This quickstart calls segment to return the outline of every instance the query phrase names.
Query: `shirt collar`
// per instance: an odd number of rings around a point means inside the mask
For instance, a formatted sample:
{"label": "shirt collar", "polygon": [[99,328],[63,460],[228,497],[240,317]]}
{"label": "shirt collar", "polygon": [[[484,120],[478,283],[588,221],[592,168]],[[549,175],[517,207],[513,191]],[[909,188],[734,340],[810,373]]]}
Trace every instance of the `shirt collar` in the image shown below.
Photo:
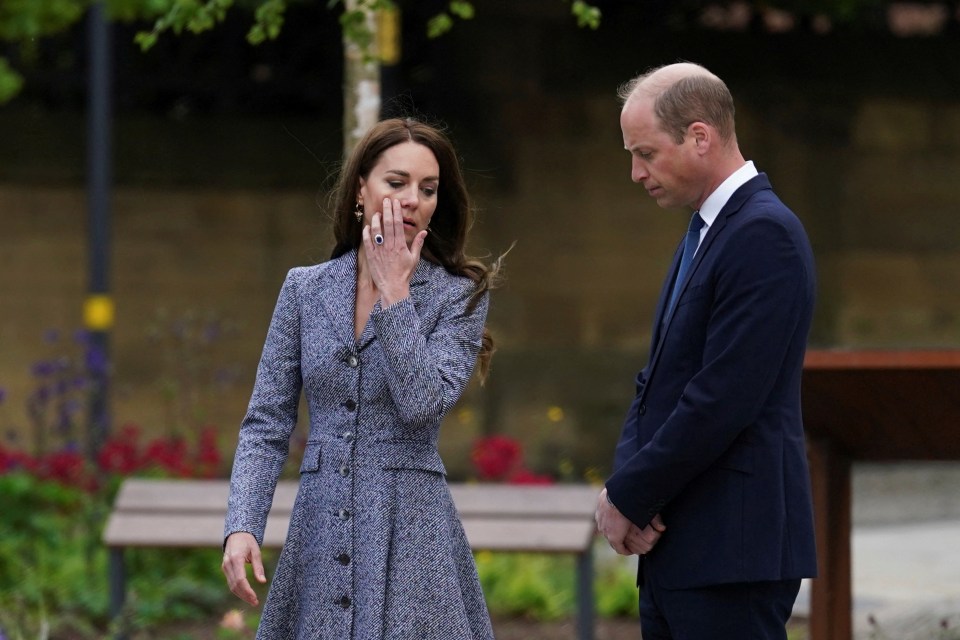
{"label": "shirt collar", "polygon": [[705,233],[707,228],[711,226],[728,200],[739,187],[759,174],[752,161],[748,161],[724,181],[717,189],[708,196],[699,210],[699,213],[705,224],[701,232],[701,238]]}

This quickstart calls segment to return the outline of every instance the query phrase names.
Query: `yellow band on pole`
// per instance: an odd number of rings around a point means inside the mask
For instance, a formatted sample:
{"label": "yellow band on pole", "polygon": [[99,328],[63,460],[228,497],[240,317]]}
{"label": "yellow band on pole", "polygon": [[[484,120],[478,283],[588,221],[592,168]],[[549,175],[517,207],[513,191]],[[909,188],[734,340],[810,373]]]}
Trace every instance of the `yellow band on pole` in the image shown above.
{"label": "yellow band on pole", "polygon": [[83,310],[83,314],[84,324],[87,329],[95,331],[106,331],[113,327],[115,316],[115,305],[112,297],[105,294],[92,294],[87,297],[84,303]]}
{"label": "yellow band on pole", "polygon": [[381,64],[391,66],[399,63],[401,54],[400,31],[400,11],[395,7],[381,9],[378,13],[378,43]]}

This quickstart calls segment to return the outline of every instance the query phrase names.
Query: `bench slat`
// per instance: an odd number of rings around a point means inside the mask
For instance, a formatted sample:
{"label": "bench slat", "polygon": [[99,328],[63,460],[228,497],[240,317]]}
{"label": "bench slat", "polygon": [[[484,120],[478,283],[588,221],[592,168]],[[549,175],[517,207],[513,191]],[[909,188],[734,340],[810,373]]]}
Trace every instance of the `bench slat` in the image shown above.
{"label": "bench slat", "polygon": [[575,485],[557,485],[533,486],[458,484],[454,483],[449,486],[457,509],[464,518],[473,515],[485,515],[496,516],[507,515],[591,518],[594,514],[599,489],[591,486]]}
{"label": "bench slat", "polygon": [[[500,517],[506,515],[565,517],[589,517],[594,513],[598,491],[595,487],[579,485],[558,485],[536,486],[459,484],[454,482],[449,488],[461,517],[468,517],[473,514]],[[229,490],[229,482],[224,480],[160,480],[128,479],[124,483],[115,501],[114,511],[177,512],[207,512],[224,514]],[[298,486],[295,481],[283,481],[277,484],[272,510],[277,513],[290,513]]]}
{"label": "bench slat", "polygon": [[[594,532],[592,523],[580,520],[560,521],[553,519],[503,518],[491,519],[478,519],[464,518],[463,524],[470,546],[475,549],[510,551],[581,552],[588,546]],[[109,547],[219,547],[223,540],[223,516],[215,514],[198,514],[180,515],[168,513],[111,513],[102,538]],[[283,546],[288,526],[288,518],[269,518],[263,546],[277,548]]]}

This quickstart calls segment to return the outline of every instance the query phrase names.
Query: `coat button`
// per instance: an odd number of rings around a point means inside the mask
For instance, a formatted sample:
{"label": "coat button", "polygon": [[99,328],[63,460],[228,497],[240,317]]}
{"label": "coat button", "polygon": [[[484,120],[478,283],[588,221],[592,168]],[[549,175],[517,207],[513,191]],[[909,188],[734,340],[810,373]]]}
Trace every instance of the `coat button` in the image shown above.
{"label": "coat button", "polygon": [[349,467],[345,466],[341,466],[338,470],[338,473],[343,477],[347,477],[349,474]]}
{"label": "coat button", "polygon": [[343,596],[338,600],[338,604],[344,609],[348,609],[351,605],[351,600],[348,596]]}
{"label": "coat button", "polygon": [[348,553],[342,553],[335,558],[340,564],[345,566],[349,564],[351,559]]}
{"label": "coat button", "polygon": [[351,515],[350,510],[342,509],[337,512],[337,516],[340,520],[345,521],[349,519]]}
{"label": "coat button", "polygon": [[359,362],[358,358],[354,355],[350,355],[347,359],[347,363],[349,367],[354,368],[358,366]]}
{"label": "coat button", "polygon": [[342,438],[347,442],[353,442],[355,438],[354,434],[352,432],[348,431],[342,434]]}
{"label": "coat button", "polygon": [[357,405],[355,401],[352,399],[347,399],[343,404],[343,406],[347,408],[350,412],[355,410]]}
{"label": "coat button", "polygon": [[638,413],[641,417],[645,414],[646,410],[645,404],[641,404],[638,409]]}

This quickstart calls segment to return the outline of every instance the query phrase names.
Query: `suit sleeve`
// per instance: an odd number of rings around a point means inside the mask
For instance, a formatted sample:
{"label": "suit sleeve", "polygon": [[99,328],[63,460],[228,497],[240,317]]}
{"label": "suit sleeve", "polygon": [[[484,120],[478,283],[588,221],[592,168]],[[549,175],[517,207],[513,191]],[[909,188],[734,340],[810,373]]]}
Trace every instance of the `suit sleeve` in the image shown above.
{"label": "suit sleeve", "polygon": [[253,391],[246,415],[242,422],[233,466],[224,536],[239,531],[250,532],[261,545],[276,485],[289,451],[289,441],[297,421],[298,405],[302,384],[300,362],[300,305],[298,293],[299,268],[289,272],[281,290],[269,328],[257,372]]}
{"label": "suit sleeve", "polygon": [[[692,481],[721,458],[738,436],[758,418],[785,361],[799,323],[812,300],[812,276],[795,239],[784,225],[769,217],[759,217],[740,227],[720,249],[716,268],[712,304],[708,311],[701,366],[693,372],[672,412],[650,441],[619,467],[605,483],[612,501],[633,523],[643,527]],[[657,370],[647,384],[656,384],[656,376],[667,373]]]}
{"label": "suit sleeve", "polygon": [[425,335],[413,302],[409,297],[385,308],[375,307],[371,317],[378,338],[382,344],[386,359],[388,384],[392,397],[403,420],[411,425],[430,425],[444,416],[456,403],[471,377],[482,342],[483,330],[489,302],[489,293],[484,293],[471,310],[470,302],[476,285],[468,278],[456,278],[435,328]]}
{"label": "suit sleeve", "polygon": [[638,439],[638,411],[641,396],[645,383],[645,369],[638,373],[636,380],[636,391],[634,399],[626,414],[619,439],[615,451],[613,469],[615,471],[622,467],[638,449],[637,443]]}

